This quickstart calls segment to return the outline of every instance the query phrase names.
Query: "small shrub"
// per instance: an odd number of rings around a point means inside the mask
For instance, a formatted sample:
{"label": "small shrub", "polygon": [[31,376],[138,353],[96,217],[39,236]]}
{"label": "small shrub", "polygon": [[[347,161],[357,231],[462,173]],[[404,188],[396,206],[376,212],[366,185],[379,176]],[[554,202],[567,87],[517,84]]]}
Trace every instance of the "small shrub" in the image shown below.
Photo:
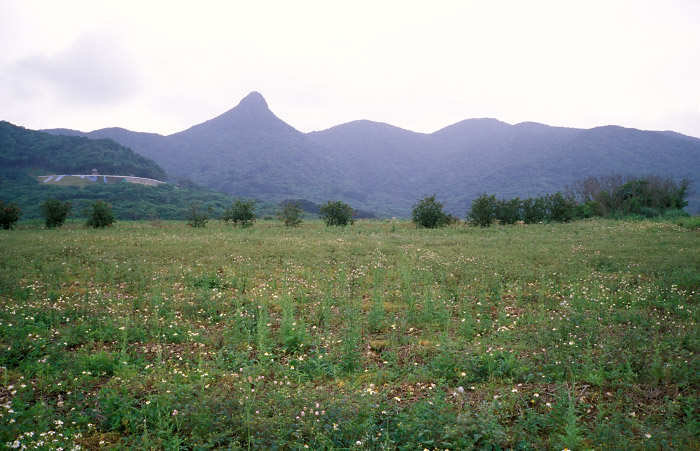
{"label": "small shrub", "polygon": [[281,222],[287,227],[298,227],[302,222],[302,217],[304,213],[302,209],[300,204],[297,202],[286,201],[282,206],[282,210],[278,213],[278,217]]}
{"label": "small shrub", "polygon": [[353,214],[354,212],[351,206],[340,201],[330,201],[319,207],[320,216],[325,222],[327,226],[345,226],[349,224],[354,224]]}
{"label": "small shrub", "polygon": [[450,219],[447,214],[443,212],[443,204],[435,200],[435,195],[431,196],[427,196],[423,199],[413,206],[412,215],[412,219],[417,227],[432,228],[437,228],[442,227],[450,223]]}
{"label": "small shrub", "polygon": [[93,228],[100,228],[111,227],[115,222],[115,217],[110,204],[103,201],[96,201],[91,204],[91,209],[87,213],[86,227]]}
{"label": "small shrub", "polygon": [[5,204],[1,199],[0,202],[0,228],[8,230],[13,228],[21,216],[22,214],[21,209],[14,203],[9,203]]}
{"label": "small shrub", "polygon": [[467,214],[473,225],[483,227],[489,227],[495,218],[496,197],[492,195],[483,194],[475,199],[472,204],[471,209]]}
{"label": "small shrub", "polygon": [[526,224],[536,224],[545,221],[547,213],[544,198],[539,196],[535,198],[528,198],[521,201],[522,219]]}
{"label": "small shrub", "polygon": [[522,219],[521,208],[521,201],[518,197],[512,199],[506,200],[505,199],[496,201],[494,211],[495,217],[499,222],[501,224],[514,224]]}
{"label": "small shrub", "polygon": [[246,228],[251,227],[254,223],[256,218],[254,213],[255,207],[255,202],[251,200],[245,201],[239,198],[228,208],[227,208],[222,217],[222,220],[227,223],[231,222],[235,226],[241,225],[241,227]]}
{"label": "small shrub", "polygon": [[71,205],[70,202],[62,202],[53,198],[49,198],[41,205],[42,215],[44,217],[46,228],[52,228],[61,227],[64,223],[71,209]]}
{"label": "small shrub", "polygon": [[188,224],[192,227],[199,228],[203,228],[209,220],[209,213],[211,209],[204,211],[201,207],[199,203],[194,203],[190,205],[190,209],[187,214]]}
{"label": "small shrub", "polygon": [[575,204],[573,200],[565,198],[561,192],[558,192],[553,195],[548,195],[544,197],[549,215],[549,220],[555,222],[568,222],[574,218]]}

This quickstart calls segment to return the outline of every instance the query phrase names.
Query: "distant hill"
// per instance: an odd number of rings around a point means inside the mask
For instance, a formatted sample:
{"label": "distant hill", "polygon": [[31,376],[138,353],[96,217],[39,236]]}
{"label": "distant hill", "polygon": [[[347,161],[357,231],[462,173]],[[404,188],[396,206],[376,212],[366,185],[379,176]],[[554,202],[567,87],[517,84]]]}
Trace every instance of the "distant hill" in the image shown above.
{"label": "distant hill", "polygon": [[[197,186],[191,182],[182,187],[158,182],[152,179],[166,179],[166,172],[153,161],[110,139],[91,139],[79,136],[78,132],[64,131],[75,136],[55,135],[26,129],[3,121],[0,125],[0,199],[18,204],[23,212],[23,219],[40,218],[40,205],[49,197],[71,201],[74,213],[78,215],[94,200],[103,200],[112,203],[117,219],[183,219],[193,203],[199,203],[204,210],[211,207],[214,218],[235,201],[233,196]],[[259,216],[274,214],[275,205],[260,202],[256,209]],[[102,175],[93,178],[100,183],[90,181],[92,176],[75,177],[61,174],[90,174],[94,168]],[[126,136],[148,135],[124,131]],[[153,184],[159,186],[145,186],[139,183]]]}
{"label": "distant hill", "polygon": [[[582,129],[555,127],[529,122],[512,125],[493,119],[470,119],[451,125],[431,134],[416,133],[386,124],[369,121],[355,121],[318,132],[301,133],[274,115],[261,95],[253,91],[234,108],[215,118],[175,134],[164,136],[112,128],[86,133],[52,129],[49,133],[68,133],[100,138],[109,137],[156,161],[173,177],[187,177],[202,185],[228,193],[274,201],[291,198],[306,199],[316,203],[337,199],[382,216],[409,216],[412,204],[425,195],[436,194],[450,213],[463,217],[475,197],[484,192],[502,197],[523,197],[555,192],[584,177],[618,173],[643,176],[649,174],[691,180],[695,187],[700,187],[700,140],[672,132],[644,131],[613,126]],[[700,189],[696,188],[690,198],[689,211],[700,211]]]}
{"label": "distant hill", "polygon": [[167,177],[165,172],[155,162],[108,138],[100,139],[89,139],[79,136],[56,135],[27,129],[17,126],[5,121],[0,121],[0,166],[4,168],[33,168],[42,169],[48,173],[63,174],[89,174],[94,169],[103,174],[130,175],[161,180]]}

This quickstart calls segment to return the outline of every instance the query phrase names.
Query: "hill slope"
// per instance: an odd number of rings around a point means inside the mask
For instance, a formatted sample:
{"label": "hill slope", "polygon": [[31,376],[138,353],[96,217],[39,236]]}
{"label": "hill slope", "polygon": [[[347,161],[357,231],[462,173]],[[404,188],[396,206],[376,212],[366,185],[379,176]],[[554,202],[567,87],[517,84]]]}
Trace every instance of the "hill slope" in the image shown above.
{"label": "hill slope", "polygon": [[[23,212],[23,219],[39,218],[41,214],[40,205],[49,197],[70,201],[73,206],[73,212],[78,215],[93,201],[98,199],[110,202],[118,219],[144,219],[148,218],[183,219],[191,204],[200,203],[204,209],[211,207],[215,217],[234,201],[233,197],[222,193],[192,185],[187,188],[179,188],[171,184],[162,184],[158,186],[144,186],[132,183],[90,183],[86,181],[85,186],[64,186],[70,177],[65,177],[58,184],[40,183],[34,175],[63,174],[89,174],[93,168],[103,174],[134,175],[151,179],[166,179],[165,171],[155,163],[110,139],[91,139],[79,136],[80,132],[62,131],[75,136],[56,135],[30,130],[5,122],[0,122],[0,199],[17,203]],[[273,214],[275,206],[259,204],[257,211],[260,215]],[[125,137],[142,136],[151,139],[148,134],[135,134],[125,130],[111,129]],[[108,132],[102,132],[104,137],[113,134]]]}
{"label": "hill slope", "polygon": [[162,180],[166,178],[165,172],[155,162],[136,153],[111,139],[89,139],[79,136],[56,135],[27,129],[17,126],[5,121],[0,121],[0,166],[4,168],[39,168],[56,173],[79,174],[86,174],[96,169],[103,174],[131,175]]}
{"label": "hill slope", "polygon": [[[534,123],[509,124],[493,119],[470,119],[451,125],[431,134],[422,134],[371,121],[355,121],[318,132],[301,133],[275,116],[259,93],[253,92],[231,110],[211,120],[169,136],[131,132],[121,129],[104,129],[88,133],[72,132],[92,137],[110,137],[162,165],[171,175],[187,177],[202,185],[229,193],[275,201],[288,198],[303,198],[318,202],[339,198],[356,207],[386,216],[409,216],[412,204],[424,195],[435,193],[451,213],[463,216],[474,198],[484,191],[502,197],[523,197],[557,191],[583,177],[616,173],[639,175],[656,174],[677,179],[687,178],[700,187],[700,140],[671,132],[644,131],[612,126],[583,129],[555,127]],[[700,211],[700,193],[690,196],[689,211]]]}

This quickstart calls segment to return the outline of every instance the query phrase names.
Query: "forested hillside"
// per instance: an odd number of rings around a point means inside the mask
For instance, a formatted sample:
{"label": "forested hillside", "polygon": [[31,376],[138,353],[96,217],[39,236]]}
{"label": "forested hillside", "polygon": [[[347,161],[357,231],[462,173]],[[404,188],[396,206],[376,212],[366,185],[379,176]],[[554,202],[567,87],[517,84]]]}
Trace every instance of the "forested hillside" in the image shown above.
{"label": "forested hillside", "polygon": [[0,121],[0,168],[37,168],[48,174],[88,174],[95,168],[100,174],[117,175],[130,175],[163,180],[168,176],[155,162],[136,153],[111,139],[89,139],[78,136],[55,135],[23,128],[4,121]]}
{"label": "forested hillside", "polygon": [[[13,202],[20,207],[23,219],[39,218],[41,214],[40,206],[48,197],[72,202],[73,212],[78,215],[92,202],[98,200],[107,201],[113,206],[117,219],[184,219],[192,204],[199,204],[204,212],[211,209],[211,216],[216,217],[236,200],[233,196],[201,187],[189,181],[180,187],[170,184],[147,186],[125,182],[116,184],[88,183],[84,186],[62,186],[40,183],[35,176],[50,174],[86,174],[97,168],[98,173],[116,175],[132,175],[163,180],[167,174],[155,162],[140,155],[110,139],[93,139],[77,136],[54,135],[25,129],[3,121],[0,125],[0,199],[6,202]],[[261,215],[274,213],[275,205],[263,203],[258,204],[257,212]]]}

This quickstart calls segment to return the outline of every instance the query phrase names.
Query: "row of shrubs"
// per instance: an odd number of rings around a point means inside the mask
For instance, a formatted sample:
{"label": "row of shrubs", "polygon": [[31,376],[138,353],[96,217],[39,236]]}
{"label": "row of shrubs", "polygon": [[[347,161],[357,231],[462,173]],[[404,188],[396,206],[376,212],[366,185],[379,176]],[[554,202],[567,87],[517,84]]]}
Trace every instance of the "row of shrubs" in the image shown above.
{"label": "row of shrubs", "polygon": [[[498,199],[493,195],[483,194],[474,200],[467,214],[470,224],[486,228],[494,223],[502,224],[567,222],[573,219],[597,216],[620,217],[631,215],[653,217],[672,212],[685,213],[681,210],[687,205],[688,181],[677,183],[671,179],[655,176],[640,178],[616,176],[586,178],[567,188],[567,196],[560,192],[527,198]],[[458,222],[458,218],[444,212],[442,203],[437,201],[434,194],[419,201],[412,208],[412,220],[418,227],[435,228]],[[328,226],[345,226],[354,223],[355,212],[351,206],[340,201],[330,201],[318,207],[319,215]],[[239,199],[228,208],[220,218],[226,223],[245,228],[251,227],[255,221],[255,201]],[[72,210],[70,203],[48,198],[41,207],[47,228],[61,227]],[[93,202],[87,213],[86,227],[102,228],[111,226],[114,222],[114,215],[109,204],[102,201]],[[300,202],[288,201],[283,203],[277,217],[287,227],[296,227],[301,224],[304,213]],[[16,204],[4,204],[0,199],[0,228],[12,229],[22,214]],[[205,210],[198,204],[192,204],[187,216],[189,226],[203,228],[210,219],[211,209]]]}
{"label": "row of shrubs", "polygon": [[[225,210],[220,219],[226,223],[245,228],[251,227],[256,220],[254,201],[239,199]],[[354,223],[354,210],[349,205],[339,201],[331,201],[319,207],[319,216],[325,221],[328,226],[343,226]],[[47,228],[57,228],[62,226],[68,217],[72,215],[70,202],[49,198],[41,205],[42,217]],[[92,228],[103,228],[112,226],[116,220],[110,204],[103,201],[96,201],[91,204],[89,210],[82,212],[87,218],[85,225]],[[277,216],[286,227],[298,227],[303,221],[304,212],[298,202],[285,202]],[[5,203],[0,199],[0,228],[12,230],[22,215],[21,209],[14,203]],[[205,210],[197,203],[193,203],[187,215],[188,224],[193,227],[204,227],[210,219],[212,212],[211,208]]]}
{"label": "row of shrubs", "polygon": [[[68,216],[72,216],[70,202],[49,198],[41,206],[42,217],[47,228],[54,228],[61,227],[65,222]],[[112,226],[116,220],[110,204],[106,202],[98,200],[90,204],[90,207],[82,213],[87,217],[85,226],[92,228],[104,228]],[[19,220],[22,214],[21,209],[14,203],[5,203],[0,199],[0,228],[5,229],[12,229]]]}
{"label": "row of shrubs", "polygon": [[[660,216],[688,215],[682,210],[688,204],[686,200],[688,193],[689,183],[686,179],[678,182],[668,178],[657,176],[637,178],[631,176],[612,175],[601,177],[589,177],[576,182],[572,187],[567,187],[567,194],[558,193],[526,198],[497,199],[494,195],[483,194],[474,200],[467,216],[472,225],[486,227],[496,223],[502,224],[567,222],[576,219],[595,217],[620,218],[634,216],[649,218]],[[456,218],[443,212],[443,205],[435,200],[435,196],[428,196],[413,206],[412,217],[416,226],[430,228],[441,227],[457,220]]]}
{"label": "row of shrubs", "polygon": [[[354,211],[351,206],[340,201],[329,201],[325,204],[319,206],[319,217],[324,220],[327,226],[345,226],[354,223]],[[254,201],[238,199],[228,208],[224,212],[220,219],[226,223],[245,228],[251,227],[256,219]],[[286,227],[298,227],[303,223],[304,210],[299,202],[288,201],[283,203],[277,217]],[[187,216],[188,224],[193,227],[204,227],[210,219],[211,209],[205,211],[197,204],[192,204]]]}

